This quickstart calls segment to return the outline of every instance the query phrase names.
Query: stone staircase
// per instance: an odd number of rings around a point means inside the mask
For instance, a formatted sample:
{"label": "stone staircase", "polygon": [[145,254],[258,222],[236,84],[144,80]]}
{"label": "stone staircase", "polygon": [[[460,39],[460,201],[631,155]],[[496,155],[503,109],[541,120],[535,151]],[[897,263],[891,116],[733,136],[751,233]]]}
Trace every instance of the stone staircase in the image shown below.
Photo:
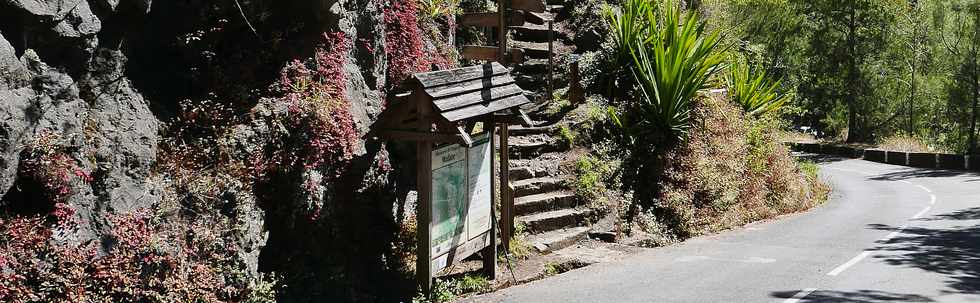
{"label": "stone staircase", "polygon": [[[537,107],[529,108],[529,113],[546,106],[551,97],[547,95],[548,89],[549,55],[549,39],[553,37],[554,68],[554,82],[556,90],[568,86],[568,65],[569,57],[575,50],[568,35],[562,31],[571,12],[570,0],[547,0],[548,13],[532,13],[528,22],[521,26],[513,26],[509,27],[511,35],[510,40],[510,47],[523,48],[525,56],[525,62],[514,67],[512,73],[519,86],[529,92],[528,96],[531,100],[536,102]],[[547,20],[554,20],[553,30],[549,29]]]}
{"label": "stone staircase", "polygon": [[587,237],[591,230],[590,225],[596,218],[597,214],[578,198],[564,182],[569,177],[562,175],[559,164],[570,147],[560,141],[556,135],[561,117],[545,117],[537,113],[545,109],[552,99],[548,94],[549,51],[548,38],[554,37],[554,78],[556,90],[567,86],[568,61],[568,56],[575,51],[567,35],[560,31],[570,13],[565,0],[547,0],[549,12],[533,16],[545,20],[554,20],[554,31],[550,33],[547,22],[530,23],[520,26],[511,27],[511,47],[524,48],[526,61],[514,67],[512,72],[517,82],[535,103],[525,109],[533,119],[550,121],[537,122],[535,127],[511,127],[509,147],[511,159],[509,171],[514,191],[515,224],[523,225],[528,234],[527,241],[541,253],[547,253],[570,246]]}
{"label": "stone staircase", "polygon": [[523,225],[528,234],[528,242],[540,252],[547,253],[569,246],[585,238],[590,231],[589,224],[595,220],[596,213],[585,205],[565,184],[565,177],[560,173],[559,164],[563,157],[562,153],[568,151],[568,147],[560,143],[553,134],[556,128],[547,126],[529,128],[513,127],[509,145],[511,160],[509,172],[514,191],[515,224]]}

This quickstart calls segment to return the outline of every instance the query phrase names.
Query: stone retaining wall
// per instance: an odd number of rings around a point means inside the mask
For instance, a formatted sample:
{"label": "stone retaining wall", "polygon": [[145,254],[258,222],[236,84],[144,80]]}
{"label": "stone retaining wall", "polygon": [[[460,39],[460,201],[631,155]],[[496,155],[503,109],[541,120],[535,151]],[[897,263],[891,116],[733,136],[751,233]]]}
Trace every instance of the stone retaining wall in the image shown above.
{"label": "stone retaining wall", "polygon": [[795,151],[839,156],[889,164],[922,168],[930,168],[964,170],[980,171],[980,155],[963,155],[928,153],[912,153],[897,151],[890,151],[878,149],[864,149],[847,146],[830,144],[788,142],[787,144]]}

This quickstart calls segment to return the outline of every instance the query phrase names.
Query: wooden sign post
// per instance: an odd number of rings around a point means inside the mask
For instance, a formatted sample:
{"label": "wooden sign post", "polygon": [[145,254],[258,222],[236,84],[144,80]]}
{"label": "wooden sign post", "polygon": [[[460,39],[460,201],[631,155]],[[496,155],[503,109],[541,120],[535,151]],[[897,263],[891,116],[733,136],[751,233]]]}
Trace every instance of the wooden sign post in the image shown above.
{"label": "wooden sign post", "polygon": [[[528,126],[530,122],[519,108],[531,102],[509,74],[509,70],[498,62],[458,69],[416,74],[409,82],[412,92],[392,103],[380,116],[367,135],[392,140],[416,141],[417,185],[418,198],[417,217],[418,223],[417,238],[418,242],[416,270],[420,289],[428,294],[431,289],[433,274],[479,252],[484,262],[484,274],[492,280],[496,275],[497,221],[495,216],[496,184],[494,173],[499,167],[501,176],[507,174],[507,162],[497,164],[494,160],[495,140],[495,123],[517,121]],[[473,135],[468,128],[478,122],[483,123],[485,132]],[[506,129],[499,141],[506,145]]]}

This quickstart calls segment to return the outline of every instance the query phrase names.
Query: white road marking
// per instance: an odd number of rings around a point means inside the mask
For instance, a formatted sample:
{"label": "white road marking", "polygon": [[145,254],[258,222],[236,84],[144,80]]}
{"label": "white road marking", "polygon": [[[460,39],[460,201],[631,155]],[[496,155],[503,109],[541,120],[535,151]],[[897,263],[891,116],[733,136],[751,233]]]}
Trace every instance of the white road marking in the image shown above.
{"label": "white road marking", "polygon": [[785,300],[784,303],[794,303],[798,302],[813,292],[817,290],[816,288],[807,288],[802,290],[792,297]]}
{"label": "white road marking", "polygon": [[931,211],[932,206],[929,206],[927,207],[912,217],[912,219],[917,219],[921,217],[926,214],[930,209]]}
{"label": "white road marking", "polygon": [[826,275],[832,276],[836,276],[838,275],[850,267],[856,264],[871,254],[871,251],[864,251],[847,262],[839,266]]}
{"label": "white road marking", "polygon": [[937,198],[936,196],[931,194],[930,197],[930,205],[934,205],[936,202]]}
{"label": "white road marking", "polygon": [[897,236],[903,232],[908,226],[907,224],[900,227],[891,233],[890,233],[884,238],[881,240],[886,242]]}
{"label": "white road marking", "polygon": [[928,188],[922,185],[916,184],[916,186],[925,191],[929,193],[932,193],[932,191]]}

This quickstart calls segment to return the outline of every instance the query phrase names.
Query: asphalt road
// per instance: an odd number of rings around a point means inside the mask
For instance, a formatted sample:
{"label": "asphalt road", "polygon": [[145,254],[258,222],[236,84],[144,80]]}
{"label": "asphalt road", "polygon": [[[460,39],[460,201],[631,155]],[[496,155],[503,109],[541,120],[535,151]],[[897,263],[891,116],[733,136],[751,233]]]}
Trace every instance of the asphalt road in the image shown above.
{"label": "asphalt road", "polygon": [[480,302],[980,302],[980,175],[966,172],[919,169],[887,165],[858,160],[824,162],[822,176],[835,187],[830,202],[811,211],[711,236],[696,238],[674,246],[650,250],[615,262],[594,265],[473,299]]}

